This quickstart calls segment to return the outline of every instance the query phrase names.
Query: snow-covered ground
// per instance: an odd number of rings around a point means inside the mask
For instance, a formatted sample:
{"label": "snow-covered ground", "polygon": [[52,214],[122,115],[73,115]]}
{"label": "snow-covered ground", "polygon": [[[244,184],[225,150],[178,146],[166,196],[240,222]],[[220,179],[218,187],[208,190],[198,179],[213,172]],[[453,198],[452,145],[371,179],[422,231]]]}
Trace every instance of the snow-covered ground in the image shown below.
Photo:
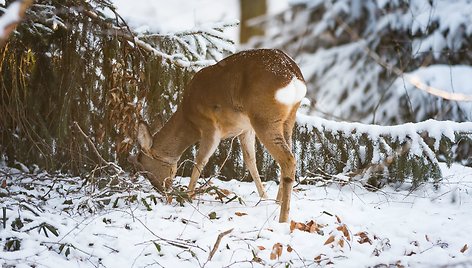
{"label": "snow-covered ground", "polygon": [[[438,189],[428,184],[410,193],[406,186],[395,189],[388,187],[378,192],[369,192],[356,183],[323,185],[296,185],[292,200],[291,219],[295,223],[278,223],[279,206],[272,200],[260,200],[252,183],[233,181],[225,182],[213,179],[213,185],[228,196],[219,201],[215,194],[204,194],[191,203],[180,205],[175,200],[168,204],[140,178],[134,183],[143,187],[108,195],[105,190],[92,189],[91,184],[81,188],[82,178],[52,177],[39,173],[36,180],[19,170],[2,167],[0,171],[1,176],[0,199],[6,212],[6,223],[3,227],[3,212],[0,212],[0,263],[1,267],[84,267],[314,267],[322,266],[343,267],[364,267],[382,264],[393,267],[472,267],[472,209],[472,169],[455,164],[450,169],[442,165],[444,180]],[[222,238],[210,262],[208,259],[219,234],[230,229],[233,230]],[[265,185],[270,198],[276,197],[277,184],[270,182]],[[178,178],[175,183],[186,185],[189,178]],[[11,251],[16,246],[11,240],[20,240],[19,250]]]}

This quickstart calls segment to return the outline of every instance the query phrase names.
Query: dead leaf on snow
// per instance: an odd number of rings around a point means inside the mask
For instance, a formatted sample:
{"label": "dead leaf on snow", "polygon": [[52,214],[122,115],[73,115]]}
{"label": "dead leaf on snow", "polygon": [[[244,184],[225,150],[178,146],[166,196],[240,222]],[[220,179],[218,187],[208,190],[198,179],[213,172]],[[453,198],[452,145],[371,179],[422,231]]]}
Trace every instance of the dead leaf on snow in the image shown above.
{"label": "dead leaf on snow", "polygon": [[372,242],[370,238],[368,237],[367,232],[359,232],[354,236],[359,236],[358,243],[362,244],[367,243],[372,244]]}
{"label": "dead leaf on snow", "polygon": [[323,256],[327,256],[325,254],[321,254],[319,255],[314,258],[315,262],[317,262],[319,265],[321,263],[322,259]]}
{"label": "dead leaf on snow", "polygon": [[235,216],[236,215],[240,217],[242,216],[249,215],[247,213],[243,212],[235,212]]}
{"label": "dead leaf on snow", "polygon": [[468,250],[468,245],[466,244],[461,248],[460,252],[463,253]]}
{"label": "dead leaf on snow", "polygon": [[277,259],[281,256],[283,249],[283,245],[280,243],[276,243],[275,245],[274,243],[272,250],[270,254],[270,259],[273,260]]}
{"label": "dead leaf on snow", "polygon": [[347,228],[347,225],[345,224],[343,224],[337,227],[338,232],[339,231],[342,232],[344,237],[349,241],[351,241],[350,233],[349,232]]}
{"label": "dead leaf on snow", "polygon": [[330,235],[328,239],[325,241],[324,245],[330,244],[330,243],[334,242],[335,238],[334,235]]}
{"label": "dead leaf on snow", "polygon": [[310,221],[306,223],[296,222],[292,220],[290,224],[290,232],[292,232],[296,229],[298,230],[307,232],[312,233],[317,233],[321,235],[323,234],[323,231],[320,229],[326,226],[319,224],[318,224],[313,220]]}
{"label": "dead leaf on snow", "polygon": [[232,192],[230,190],[224,189],[220,189],[220,190],[224,195],[229,196]]}

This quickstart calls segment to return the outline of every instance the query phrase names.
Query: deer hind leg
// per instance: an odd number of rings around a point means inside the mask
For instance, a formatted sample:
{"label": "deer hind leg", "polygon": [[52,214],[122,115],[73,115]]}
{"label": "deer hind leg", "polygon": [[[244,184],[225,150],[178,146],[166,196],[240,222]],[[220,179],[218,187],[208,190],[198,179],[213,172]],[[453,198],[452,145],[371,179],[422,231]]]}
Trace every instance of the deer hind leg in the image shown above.
{"label": "deer hind leg", "polygon": [[283,128],[283,123],[257,122],[253,125],[256,131],[257,136],[267,149],[269,152],[279,165],[281,169],[281,184],[283,184],[281,192],[281,207],[279,219],[279,222],[288,222],[290,207],[290,202],[293,184],[295,177],[295,168],[296,164],[294,155],[292,154],[291,149],[285,139]]}
{"label": "deer hind leg", "polygon": [[[292,152],[293,148],[293,144],[292,139],[293,129],[296,119],[296,113],[298,109],[299,105],[299,104],[295,106],[294,106],[291,111],[288,118],[287,119],[283,124],[283,134],[286,142],[289,147],[291,152]],[[279,187],[276,199],[279,203],[281,202],[284,184],[282,182],[282,176],[280,179]]]}
{"label": "deer hind leg", "polygon": [[195,164],[192,171],[190,182],[188,188],[190,197],[194,195],[194,194],[197,181],[203,169],[207,163],[212,154],[214,153],[218,146],[220,142],[220,137],[217,131],[207,133],[203,133],[200,142]]}
{"label": "deer hind leg", "polygon": [[257,169],[256,161],[255,146],[255,134],[253,130],[242,133],[239,137],[242,149],[244,161],[256,185],[257,190],[260,197],[267,200],[267,195],[262,184],[259,173]]}

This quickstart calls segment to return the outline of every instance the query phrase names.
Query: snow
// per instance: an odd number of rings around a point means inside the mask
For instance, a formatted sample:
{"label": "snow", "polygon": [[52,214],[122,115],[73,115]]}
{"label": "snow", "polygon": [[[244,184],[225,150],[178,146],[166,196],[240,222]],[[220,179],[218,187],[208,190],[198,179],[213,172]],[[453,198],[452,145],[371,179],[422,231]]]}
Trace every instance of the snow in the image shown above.
{"label": "snow", "polygon": [[[320,226],[320,230],[312,233],[296,229],[291,231],[289,223],[278,223],[277,218],[279,207],[273,199],[260,200],[253,183],[233,181],[223,182],[213,178],[213,185],[230,191],[229,198],[238,195],[243,202],[233,201],[226,204],[216,200],[215,196],[207,194],[200,196],[191,204],[178,205],[175,201],[168,205],[158,198],[155,204],[150,197],[159,195],[151,190],[149,183],[141,178],[133,183],[143,186],[141,190],[133,190],[112,195],[110,203],[98,208],[99,200],[107,200],[101,192],[88,186],[80,188],[82,178],[48,177],[43,172],[33,181],[29,175],[18,170],[2,167],[0,172],[7,175],[7,188],[0,190],[1,196],[11,194],[12,198],[0,197],[7,213],[7,229],[0,224],[0,243],[11,237],[21,239],[21,249],[17,251],[0,251],[0,265],[5,266],[19,264],[40,267],[202,267],[260,267],[267,266],[284,267],[287,262],[291,267],[320,266],[351,267],[363,267],[381,264],[398,264],[416,267],[426,267],[457,264],[472,265],[472,250],[461,251],[466,244],[470,247],[472,193],[470,189],[472,182],[472,169],[454,164],[450,169],[441,164],[444,179],[437,190],[432,184],[426,184],[411,193],[408,189],[387,187],[380,191],[371,193],[353,181],[344,186],[337,184],[323,185],[296,185],[292,198],[291,219],[296,222],[306,223],[312,220]],[[207,262],[209,254],[219,234],[230,229],[234,230],[223,238],[212,260]],[[42,228],[30,229],[45,223],[57,227],[58,237],[49,231],[47,236]],[[11,228],[14,218],[32,219],[19,230]],[[280,257],[270,260],[270,254],[275,243],[279,243],[283,246]],[[277,195],[277,184],[268,181],[265,186],[271,199]],[[125,202],[126,198],[134,194],[147,200],[148,207],[141,202]],[[177,184],[187,185],[189,178],[177,178]],[[347,228],[349,239],[342,233],[342,228]],[[88,212],[85,204],[95,209],[93,213]],[[23,187],[27,181],[35,187]],[[331,236],[335,242],[325,244]],[[112,206],[117,198],[116,208]],[[36,198],[44,196],[44,201]],[[214,212],[213,220],[209,215]]]}
{"label": "snow", "polygon": [[[234,0],[217,1],[205,0],[188,1],[182,0],[175,0],[171,1],[165,0],[137,0],[133,1],[125,0],[114,0],[112,1],[117,8],[118,13],[129,23],[131,27],[139,31],[162,32],[160,33],[181,31],[191,29],[203,23],[216,22],[228,19],[233,20],[239,18],[239,11],[238,1]],[[217,10],[220,12],[212,12]]]}
{"label": "snow", "polygon": [[9,25],[13,23],[18,22],[20,18],[19,15],[21,4],[20,2],[14,2],[9,5],[4,14],[0,16],[0,37],[3,37],[5,28]]}

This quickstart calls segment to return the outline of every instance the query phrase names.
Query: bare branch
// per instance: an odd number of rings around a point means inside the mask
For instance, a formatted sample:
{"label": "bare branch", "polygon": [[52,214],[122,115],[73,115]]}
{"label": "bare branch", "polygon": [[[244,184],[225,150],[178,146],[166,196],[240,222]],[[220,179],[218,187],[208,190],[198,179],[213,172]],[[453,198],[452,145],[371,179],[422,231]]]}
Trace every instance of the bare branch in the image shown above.
{"label": "bare branch", "polygon": [[99,160],[103,165],[110,166],[118,173],[122,173],[124,171],[118,165],[112,162],[106,161],[101,155],[98,151],[96,147],[88,135],[84,132],[76,121],[73,122],[75,123],[73,123],[76,129],[80,132],[87,142],[94,152],[98,158]]}
{"label": "bare branch", "polygon": [[221,242],[222,238],[230,233],[235,229],[233,228],[219,234],[215,243],[213,247],[213,248],[210,253],[207,261],[210,261],[216,252],[217,248],[218,250],[219,245]]}

